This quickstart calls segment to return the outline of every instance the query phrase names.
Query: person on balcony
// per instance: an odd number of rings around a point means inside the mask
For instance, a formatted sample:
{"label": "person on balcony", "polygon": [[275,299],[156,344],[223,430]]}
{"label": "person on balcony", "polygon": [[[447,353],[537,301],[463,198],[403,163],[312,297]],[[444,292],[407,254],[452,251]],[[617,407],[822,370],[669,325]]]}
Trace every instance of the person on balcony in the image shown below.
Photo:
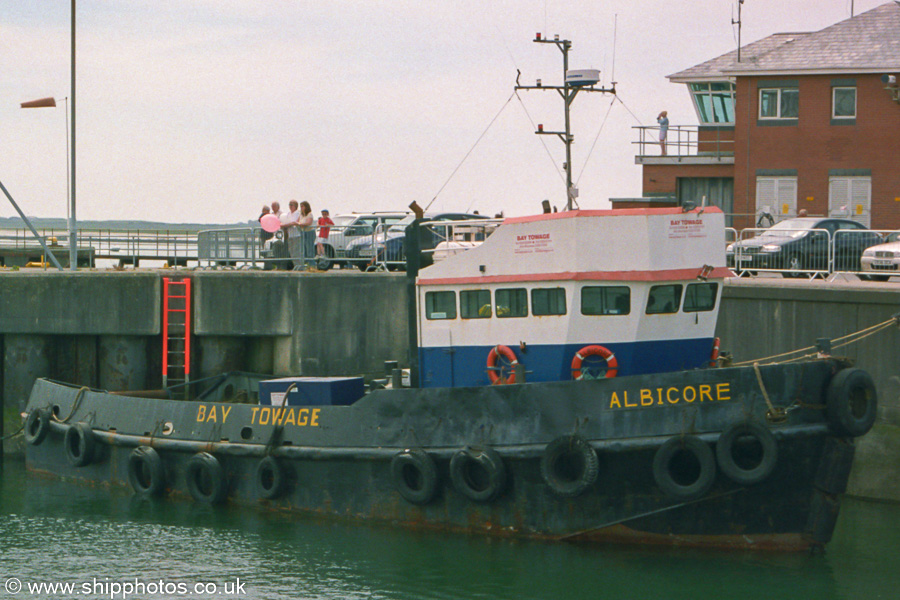
{"label": "person on balcony", "polygon": [[669,123],[667,116],[667,111],[664,110],[658,115],[657,120],[659,127],[659,139],[661,150],[661,155],[667,155],[666,140]]}

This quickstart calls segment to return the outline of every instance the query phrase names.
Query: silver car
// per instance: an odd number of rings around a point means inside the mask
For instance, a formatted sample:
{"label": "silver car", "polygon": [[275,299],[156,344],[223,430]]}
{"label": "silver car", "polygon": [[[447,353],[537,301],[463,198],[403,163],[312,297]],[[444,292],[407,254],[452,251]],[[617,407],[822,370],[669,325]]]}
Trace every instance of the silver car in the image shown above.
{"label": "silver car", "polygon": [[886,236],[886,243],[872,246],[864,250],[860,260],[863,278],[878,281],[886,281],[893,275],[900,275],[900,230]]}
{"label": "silver car", "polygon": [[335,264],[346,266],[354,263],[353,257],[349,256],[347,250],[349,245],[356,240],[369,239],[387,229],[407,216],[407,212],[372,212],[370,213],[351,213],[338,215],[333,217],[334,225],[330,226],[327,241],[323,244],[326,255]]}

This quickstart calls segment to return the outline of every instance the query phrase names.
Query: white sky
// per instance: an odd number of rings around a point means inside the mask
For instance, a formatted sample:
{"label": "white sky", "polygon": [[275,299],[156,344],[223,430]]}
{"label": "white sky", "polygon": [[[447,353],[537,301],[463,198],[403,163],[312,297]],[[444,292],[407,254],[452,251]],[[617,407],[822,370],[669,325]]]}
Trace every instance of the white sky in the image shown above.
{"label": "white sky", "polygon": [[[669,83],[665,76],[730,51],[736,46],[737,0],[326,0],[77,0],[76,193],[78,219],[134,219],[173,222],[229,223],[255,219],[263,202],[309,199],[316,213],[403,209],[414,200],[435,210],[478,210],[483,214],[523,215],[539,212],[543,198],[564,207],[563,143],[553,136],[536,136],[529,118],[550,130],[562,128],[562,99],[554,92],[522,91],[510,101],[518,68],[524,84],[561,84],[563,55],[553,45],[532,43],[536,32],[573,41],[569,68],[598,68],[605,86],[614,74],[621,103],[601,94],[579,94],[572,107],[573,163],[582,208],[608,208],[608,198],[641,196],[640,167],[634,164],[636,125],[653,125],[660,110],[667,109],[672,126],[697,124],[685,85]],[[64,108],[20,110],[19,103],[47,96],[70,96],[70,2],[66,0],[0,0],[0,179],[28,216],[66,217],[66,144]],[[844,19],[882,4],[887,0],[745,0],[743,14],[743,44],[777,32],[818,30]],[[0,217],[16,214],[5,197],[0,196]]]}

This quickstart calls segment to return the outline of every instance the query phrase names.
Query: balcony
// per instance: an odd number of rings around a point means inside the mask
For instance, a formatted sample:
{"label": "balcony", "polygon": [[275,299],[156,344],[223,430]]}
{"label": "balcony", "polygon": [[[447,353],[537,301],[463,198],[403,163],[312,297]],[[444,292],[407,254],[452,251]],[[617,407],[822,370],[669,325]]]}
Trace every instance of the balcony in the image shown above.
{"label": "balcony", "polygon": [[638,141],[632,142],[639,148],[634,162],[639,165],[711,165],[734,164],[734,134],[733,127],[669,126],[666,144],[666,154],[662,156],[659,138],[659,126],[636,126]]}

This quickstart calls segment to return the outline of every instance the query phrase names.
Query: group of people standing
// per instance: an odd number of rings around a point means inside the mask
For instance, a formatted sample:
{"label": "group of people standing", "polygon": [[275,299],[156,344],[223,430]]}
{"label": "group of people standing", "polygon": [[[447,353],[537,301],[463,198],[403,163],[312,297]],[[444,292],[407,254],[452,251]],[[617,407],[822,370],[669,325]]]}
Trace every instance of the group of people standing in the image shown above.
{"label": "group of people standing", "polygon": [[[288,205],[290,210],[286,213],[281,210],[279,202],[275,201],[269,206],[264,204],[259,218],[260,222],[266,214],[273,214],[278,218],[287,241],[287,246],[295,269],[310,268],[315,268],[315,260],[326,255],[324,245],[328,237],[330,229],[334,224],[330,218],[328,209],[321,210],[321,216],[315,224],[310,203],[305,200],[299,203],[295,200],[290,200]],[[318,236],[316,227],[318,224]]]}

